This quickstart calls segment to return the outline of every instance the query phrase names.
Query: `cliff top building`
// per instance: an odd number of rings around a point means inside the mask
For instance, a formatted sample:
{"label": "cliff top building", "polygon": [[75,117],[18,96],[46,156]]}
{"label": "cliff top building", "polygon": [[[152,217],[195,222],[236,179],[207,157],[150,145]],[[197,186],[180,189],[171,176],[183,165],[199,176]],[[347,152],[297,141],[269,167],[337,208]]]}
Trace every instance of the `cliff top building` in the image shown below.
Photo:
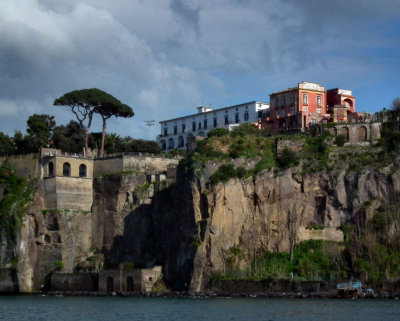
{"label": "cliff top building", "polygon": [[345,90],[337,88],[328,90],[323,86],[317,83],[303,81],[297,85],[297,87],[291,88],[270,94],[270,116],[266,118],[263,122],[262,126],[270,129],[272,133],[292,131],[304,131],[308,129],[310,125],[319,123],[323,120],[337,122],[348,122],[348,114],[353,114],[355,111],[355,99],[350,90]]}
{"label": "cliff top building", "polygon": [[202,106],[197,108],[198,113],[186,116],[163,121],[160,122],[161,126],[161,134],[156,138],[164,152],[176,148],[185,148],[188,136],[199,136],[206,137],[208,131],[215,128],[225,128],[230,129],[244,123],[255,123],[268,115],[269,108],[269,104],[265,102],[252,101],[245,103],[213,110],[211,107],[206,107]]}

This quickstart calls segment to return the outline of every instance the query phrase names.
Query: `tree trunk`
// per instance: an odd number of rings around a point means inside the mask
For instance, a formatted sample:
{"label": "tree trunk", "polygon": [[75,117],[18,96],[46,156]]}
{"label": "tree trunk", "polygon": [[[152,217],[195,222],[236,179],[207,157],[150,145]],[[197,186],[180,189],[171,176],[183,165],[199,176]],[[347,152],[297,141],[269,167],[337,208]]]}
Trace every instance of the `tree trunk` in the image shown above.
{"label": "tree trunk", "polygon": [[88,155],[88,136],[89,128],[87,127],[85,127],[85,148],[84,155],[87,159]]}
{"label": "tree trunk", "polygon": [[106,132],[106,118],[102,117],[103,121],[102,132],[101,149],[100,155],[101,159],[104,155],[105,136]]}

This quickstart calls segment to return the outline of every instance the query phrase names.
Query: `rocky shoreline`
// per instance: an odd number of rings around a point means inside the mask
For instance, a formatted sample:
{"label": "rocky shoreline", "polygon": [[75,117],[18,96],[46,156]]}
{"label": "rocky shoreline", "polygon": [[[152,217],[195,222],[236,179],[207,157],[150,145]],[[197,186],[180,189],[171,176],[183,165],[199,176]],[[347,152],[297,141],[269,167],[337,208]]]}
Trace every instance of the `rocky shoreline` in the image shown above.
{"label": "rocky shoreline", "polygon": [[[176,291],[172,292],[148,292],[144,293],[140,292],[110,292],[112,293],[102,292],[76,291],[50,291],[48,292],[42,292],[36,294],[52,296],[80,296],[103,297],[127,297],[150,298],[197,298],[201,299],[210,298],[287,298],[292,299],[296,298],[301,299],[336,299],[338,295],[330,293],[285,293],[287,292],[279,293],[274,293],[262,292],[252,293],[238,292],[234,293],[222,292],[216,292],[214,291],[197,293],[187,292],[180,292]],[[400,296],[387,293],[381,293],[379,294],[375,293],[372,295],[360,295],[351,299],[390,299],[399,300]]]}

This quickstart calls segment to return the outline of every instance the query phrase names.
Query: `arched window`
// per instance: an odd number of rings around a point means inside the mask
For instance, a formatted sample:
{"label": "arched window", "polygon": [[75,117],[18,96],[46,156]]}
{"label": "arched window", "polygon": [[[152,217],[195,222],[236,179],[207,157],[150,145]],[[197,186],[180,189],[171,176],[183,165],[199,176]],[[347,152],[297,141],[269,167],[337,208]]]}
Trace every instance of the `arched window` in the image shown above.
{"label": "arched window", "polygon": [[178,139],[178,147],[184,147],[184,138],[181,136],[179,136]]}
{"label": "arched window", "polygon": [[71,174],[71,167],[69,163],[67,162],[63,164],[63,176],[70,176]]}
{"label": "arched window", "polygon": [[168,143],[168,149],[173,149],[174,147],[174,140],[171,138],[169,138]]}
{"label": "arched window", "polygon": [[362,126],[357,129],[357,140],[360,141],[366,141],[367,139],[367,128],[363,126]]}
{"label": "arched window", "polygon": [[127,276],[127,285],[126,287],[128,292],[132,292],[134,288],[133,283],[133,278],[129,276],[128,278]]}
{"label": "arched window", "polygon": [[346,127],[342,127],[340,130],[340,135],[346,136],[345,137],[347,142],[349,139],[349,129]]}
{"label": "arched window", "polygon": [[49,162],[48,165],[48,176],[54,176],[54,166],[53,162]]}
{"label": "arched window", "polygon": [[82,164],[81,164],[79,168],[79,177],[86,177],[87,175],[87,170],[86,165]]}

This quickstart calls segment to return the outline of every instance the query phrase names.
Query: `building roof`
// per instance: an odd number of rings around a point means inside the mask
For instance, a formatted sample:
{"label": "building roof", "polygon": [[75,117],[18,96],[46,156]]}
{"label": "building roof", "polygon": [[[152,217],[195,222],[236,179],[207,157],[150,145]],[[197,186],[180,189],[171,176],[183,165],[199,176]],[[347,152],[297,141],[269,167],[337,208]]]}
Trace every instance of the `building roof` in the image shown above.
{"label": "building roof", "polygon": [[294,87],[283,90],[276,92],[270,94],[270,96],[278,94],[292,91],[301,89],[322,92],[321,90],[313,88],[304,88],[300,86],[304,85],[302,86],[309,84],[316,85],[319,87],[323,88],[325,92],[326,88],[325,87],[318,83],[306,81],[302,81],[304,82],[298,83],[297,87]]}
{"label": "building roof", "polygon": [[236,108],[239,106],[245,105],[247,104],[251,104],[255,103],[255,104],[259,103],[266,104],[270,104],[266,102],[256,101],[249,101],[251,102],[247,102],[231,106],[224,107],[222,108],[214,109],[211,111],[210,111],[199,113],[192,114],[185,116],[174,118],[158,122],[161,123],[159,124],[163,123],[176,120],[188,118],[198,115],[202,115],[209,114],[219,111],[224,110],[235,108]]}

